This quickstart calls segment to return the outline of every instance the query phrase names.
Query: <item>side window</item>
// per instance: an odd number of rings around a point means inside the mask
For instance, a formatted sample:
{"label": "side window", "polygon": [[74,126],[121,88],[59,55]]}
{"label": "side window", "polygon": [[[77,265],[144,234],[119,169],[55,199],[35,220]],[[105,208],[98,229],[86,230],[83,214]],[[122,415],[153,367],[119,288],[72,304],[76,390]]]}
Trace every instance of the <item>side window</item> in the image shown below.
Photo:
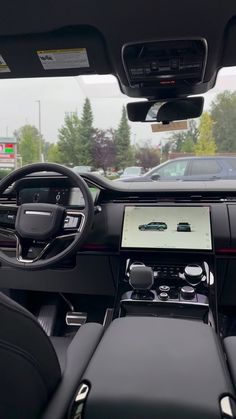
{"label": "side window", "polygon": [[236,158],[230,158],[226,160],[229,164],[231,168],[231,169],[236,170]]}
{"label": "side window", "polygon": [[157,174],[162,178],[175,177],[180,176],[184,176],[187,167],[188,161],[186,160],[179,160],[181,161],[177,161],[168,163],[164,166],[159,169],[152,175]]}
{"label": "side window", "polygon": [[213,160],[209,160],[205,159],[203,160],[198,160],[192,161],[191,171],[191,175],[213,175],[217,174],[221,172],[221,168],[220,164],[217,161]]}

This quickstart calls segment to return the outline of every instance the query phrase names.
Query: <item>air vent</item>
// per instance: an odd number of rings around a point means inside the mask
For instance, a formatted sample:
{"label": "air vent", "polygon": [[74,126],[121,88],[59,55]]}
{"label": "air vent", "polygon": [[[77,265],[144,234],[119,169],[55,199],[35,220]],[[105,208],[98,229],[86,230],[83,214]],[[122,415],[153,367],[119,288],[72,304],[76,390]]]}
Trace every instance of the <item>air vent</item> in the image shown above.
{"label": "air vent", "polygon": [[0,204],[12,205],[16,205],[16,196],[9,196],[11,195],[4,196],[4,195],[0,197]]}
{"label": "air vent", "polygon": [[201,194],[195,195],[173,195],[165,196],[161,195],[157,196],[144,195],[136,196],[138,195],[132,196],[125,196],[115,197],[115,196],[105,199],[103,199],[103,203],[107,203],[114,202],[112,203],[135,204],[143,204],[172,203],[219,203],[236,202],[236,196],[227,195],[224,193],[216,195],[212,195],[208,194],[208,195]]}

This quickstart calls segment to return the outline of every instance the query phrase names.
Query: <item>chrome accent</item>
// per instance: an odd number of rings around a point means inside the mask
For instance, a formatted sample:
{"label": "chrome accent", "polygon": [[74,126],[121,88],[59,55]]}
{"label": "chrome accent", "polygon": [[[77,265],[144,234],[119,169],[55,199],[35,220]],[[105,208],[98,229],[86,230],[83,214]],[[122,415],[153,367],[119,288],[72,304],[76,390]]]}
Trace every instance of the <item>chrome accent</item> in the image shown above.
{"label": "chrome accent", "polygon": [[0,204],[0,211],[3,210],[11,210],[9,209],[14,210],[19,208],[19,207],[18,205],[13,203],[14,204]]}
{"label": "chrome accent", "polygon": [[22,250],[23,252],[22,246],[20,240],[18,236],[16,236],[16,242],[17,240],[16,247],[16,258],[19,263],[26,263],[28,264],[33,263],[37,261],[44,255],[47,250],[51,245],[54,241],[55,239],[48,243],[47,244],[37,256],[33,259],[26,259],[22,257]]}
{"label": "chrome accent", "polygon": [[103,322],[103,327],[106,328],[110,325],[113,319],[114,309],[110,308],[107,308],[105,314]]}
{"label": "chrome accent", "polygon": [[159,290],[160,292],[164,292],[168,293],[170,291],[170,287],[167,285],[161,285],[160,287],[159,285]]}
{"label": "chrome accent", "polygon": [[85,312],[78,312],[72,311],[66,313],[66,324],[69,326],[75,326],[79,327],[86,323],[87,319],[87,313]]}
{"label": "chrome accent", "polygon": [[145,267],[146,265],[142,262],[140,261],[136,261],[132,262],[129,266],[130,260],[129,258],[127,261],[126,274],[126,275],[129,279],[130,273],[130,272],[133,268],[137,266],[141,266]]}
{"label": "chrome accent", "polygon": [[75,397],[74,404],[73,402],[72,410],[69,416],[70,419],[82,419],[82,416],[84,404],[86,400],[87,396],[89,392],[89,387],[86,383],[82,383],[80,386],[78,391]]}
{"label": "chrome accent", "polygon": [[158,296],[158,298],[162,301],[167,301],[169,298],[169,296],[167,292],[161,292]]}
{"label": "chrome accent", "polygon": [[26,210],[25,213],[27,215],[40,215],[47,216],[51,216],[52,213],[50,212],[44,211],[40,211]]}
{"label": "chrome accent", "polygon": [[210,276],[209,283],[210,285],[214,285],[214,276],[212,272],[210,272]]}
{"label": "chrome accent", "polygon": [[166,304],[185,305],[189,305],[203,307],[209,307],[209,304],[207,303],[202,303],[190,301],[180,300],[167,300],[163,301],[159,299],[147,300],[135,300],[131,298],[129,298],[121,300],[121,304],[127,302],[131,302],[135,304],[141,303],[145,303],[163,304],[168,303]]}
{"label": "chrome accent", "polygon": [[224,396],[220,401],[220,405],[222,413],[225,419],[228,418],[234,418],[234,415],[232,407],[232,399],[228,396]]}

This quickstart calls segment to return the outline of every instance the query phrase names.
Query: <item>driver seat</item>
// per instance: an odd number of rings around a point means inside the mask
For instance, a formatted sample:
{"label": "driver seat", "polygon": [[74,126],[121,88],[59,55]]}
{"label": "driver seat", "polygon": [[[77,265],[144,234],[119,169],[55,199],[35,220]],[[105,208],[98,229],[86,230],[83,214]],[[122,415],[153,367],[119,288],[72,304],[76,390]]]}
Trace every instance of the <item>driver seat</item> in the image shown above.
{"label": "driver seat", "polygon": [[[20,305],[0,292],[0,372],[1,380],[0,403],[0,418],[9,419],[38,419],[44,417],[51,417],[55,419],[60,419],[64,418],[74,398],[79,385],[81,377],[89,362],[103,333],[103,328],[100,324],[89,323],[81,327],[70,344],[65,338],[58,338],[52,343],[34,316]],[[56,352],[60,355],[60,360],[65,359],[63,372]]]}

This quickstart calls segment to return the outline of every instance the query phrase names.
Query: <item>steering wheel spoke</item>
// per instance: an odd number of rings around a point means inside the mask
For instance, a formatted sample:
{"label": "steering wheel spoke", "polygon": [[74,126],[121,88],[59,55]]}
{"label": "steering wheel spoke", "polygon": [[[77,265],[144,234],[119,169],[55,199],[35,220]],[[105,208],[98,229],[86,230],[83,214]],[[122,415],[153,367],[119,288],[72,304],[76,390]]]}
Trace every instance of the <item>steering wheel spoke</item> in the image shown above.
{"label": "steering wheel spoke", "polygon": [[[35,244],[33,240],[25,240],[18,236],[16,236],[16,258],[19,263],[27,264],[34,263],[39,260],[43,258],[54,242],[55,238],[47,243],[41,243],[41,246],[38,246],[39,250],[37,253],[35,249],[36,247],[36,242]],[[33,257],[30,257],[29,252],[33,253]]]}
{"label": "steering wheel spoke", "polygon": [[16,235],[15,226],[15,222],[18,210],[18,206],[12,206],[8,205],[0,204],[0,234],[1,234],[7,237],[13,237]]}
{"label": "steering wheel spoke", "polygon": [[81,210],[66,210],[66,214],[64,219],[63,232],[65,235],[69,235],[72,233],[77,234],[81,232],[79,231],[82,231],[84,224],[86,220],[86,216],[85,211]]}

